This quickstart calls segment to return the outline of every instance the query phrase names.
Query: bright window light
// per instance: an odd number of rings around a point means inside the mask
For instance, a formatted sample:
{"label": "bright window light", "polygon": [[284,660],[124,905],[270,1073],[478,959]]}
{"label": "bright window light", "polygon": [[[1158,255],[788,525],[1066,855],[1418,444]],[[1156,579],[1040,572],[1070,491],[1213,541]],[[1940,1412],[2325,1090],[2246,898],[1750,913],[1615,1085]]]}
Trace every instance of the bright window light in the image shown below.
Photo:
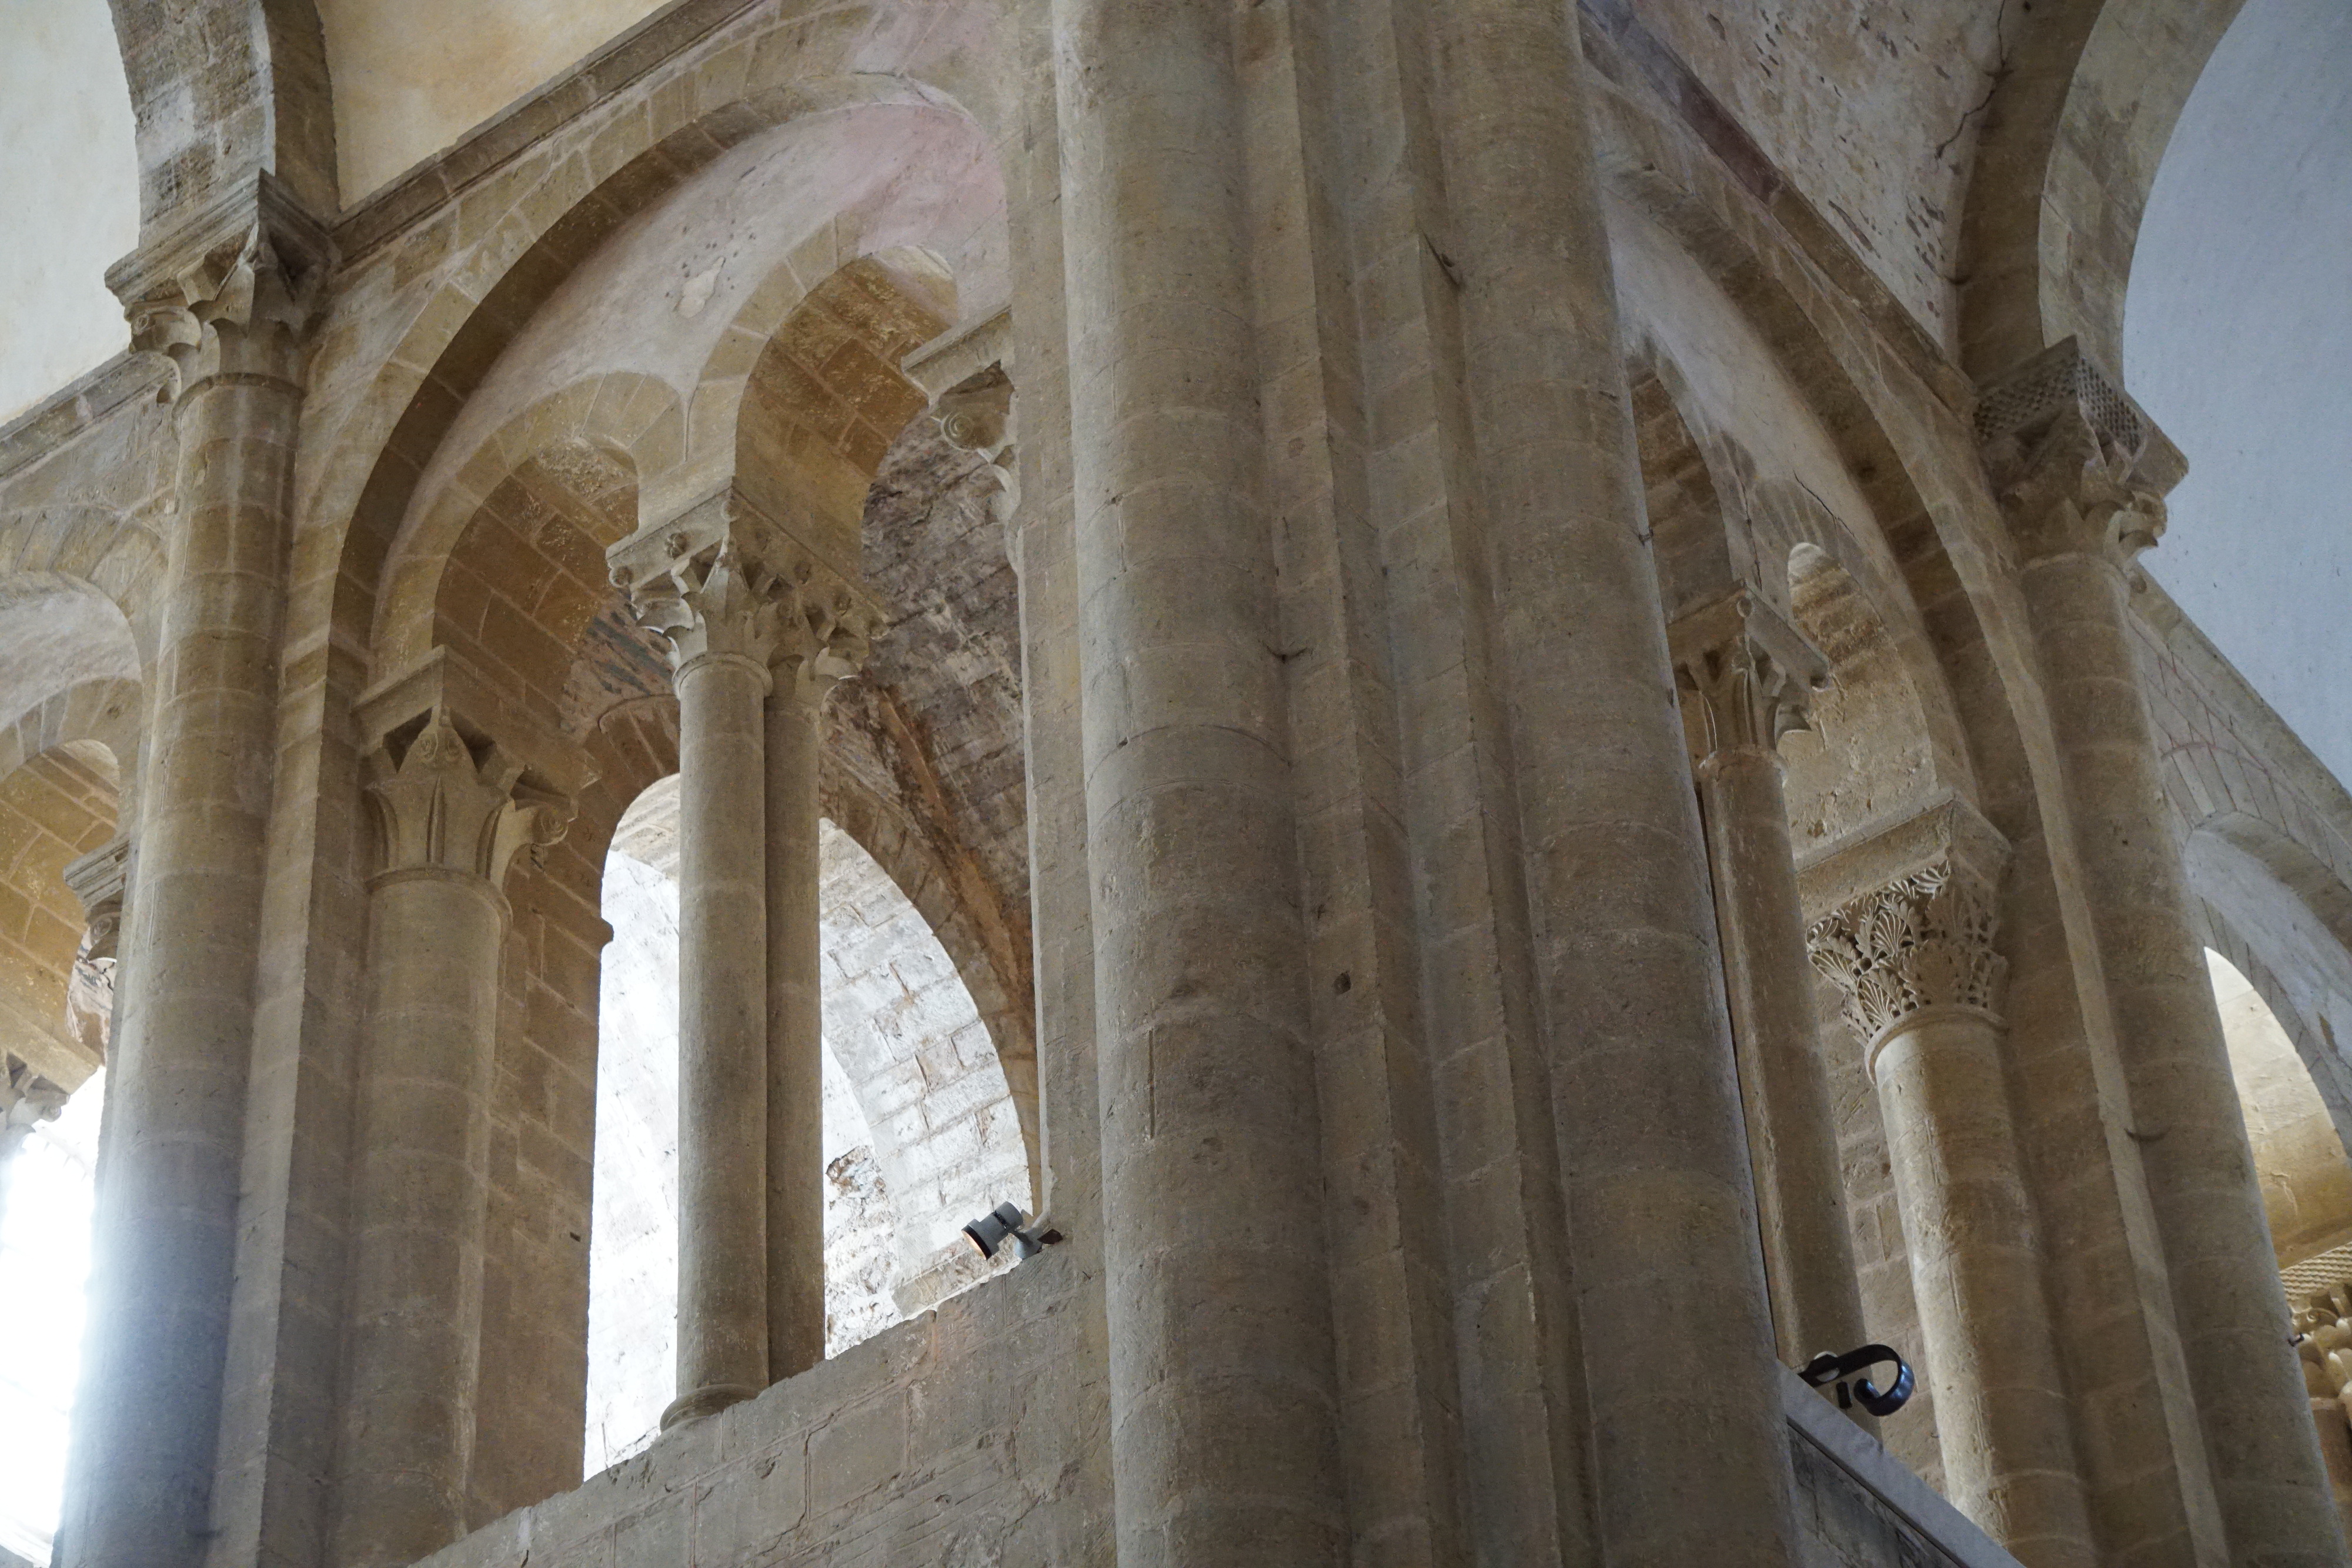
{"label": "bright window light", "polygon": [[78,1380],[89,1271],[94,1167],[103,1086],[101,1071],[73,1094],[58,1120],[34,1127],[6,1172],[0,1219],[0,1344],[11,1347],[0,1360],[0,1547],[39,1565],[47,1564],[60,1509],[69,1409]]}

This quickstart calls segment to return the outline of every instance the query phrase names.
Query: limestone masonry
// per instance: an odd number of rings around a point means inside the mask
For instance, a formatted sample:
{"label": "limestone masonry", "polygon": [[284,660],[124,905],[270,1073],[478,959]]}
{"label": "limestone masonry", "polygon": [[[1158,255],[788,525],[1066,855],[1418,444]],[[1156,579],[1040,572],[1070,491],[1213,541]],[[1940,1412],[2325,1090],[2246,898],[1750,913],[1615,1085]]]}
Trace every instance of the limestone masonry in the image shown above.
{"label": "limestone masonry", "polygon": [[[2241,4],[2230,0],[111,0],[136,128],[139,244],[107,272],[131,347],[0,428],[0,1176],[86,1084],[103,1084],[91,1297],[52,1559],[58,1568],[2352,1568],[2352,796],[2162,586],[2167,499],[2200,454],[2120,363],[2135,240],[2173,123]],[[1800,1375],[1818,1356],[1876,1344],[1905,1358],[1917,1391],[1883,1417]],[[962,1227],[1009,1201],[1036,1235],[982,1258]]]}

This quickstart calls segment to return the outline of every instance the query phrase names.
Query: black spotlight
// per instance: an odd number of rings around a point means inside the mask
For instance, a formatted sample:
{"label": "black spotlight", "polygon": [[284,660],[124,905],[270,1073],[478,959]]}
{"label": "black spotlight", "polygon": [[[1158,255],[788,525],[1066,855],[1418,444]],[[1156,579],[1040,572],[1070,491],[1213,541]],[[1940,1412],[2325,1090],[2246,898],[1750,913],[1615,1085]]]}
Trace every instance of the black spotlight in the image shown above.
{"label": "black spotlight", "polygon": [[[1834,1383],[1840,1408],[1849,1408],[1857,1401],[1869,1415],[1881,1417],[1890,1416],[1905,1406],[1915,1388],[1914,1372],[1897,1353],[1885,1345],[1872,1343],[1843,1354],[1823,1353],[1814,1357],[1799,1373],[1811,1386],[1821,1387]],[[1849,1379],[1877,1364],[1892,1362],[1895,1374],[1883,1391],[1869,1378],[1860,1379],[1850,1387]]]}
{"label": "black spotlight", "polygon": [[1058,1232],[1050,1229],[1040,1232],[1026,1228],[1028,1218],[1020,1207],[1009,1201],[999,1205],[993,1211],[962,1227],[962,1232],[984,1258],[992,1259],[1008,1239],[1013,1244],[1018,1257],[1024,1260],[1061,1239]]}

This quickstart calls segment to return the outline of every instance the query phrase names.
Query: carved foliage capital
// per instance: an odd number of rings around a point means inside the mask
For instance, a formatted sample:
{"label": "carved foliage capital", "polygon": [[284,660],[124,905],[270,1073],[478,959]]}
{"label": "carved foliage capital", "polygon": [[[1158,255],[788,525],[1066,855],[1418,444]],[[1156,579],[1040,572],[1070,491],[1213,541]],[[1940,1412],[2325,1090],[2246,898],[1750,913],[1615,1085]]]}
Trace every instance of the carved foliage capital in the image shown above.
{"label": "carved foliage capital", "polygon": [[668,642],[674,669],[683,671],[701,658],[733,656],[752,660],[796,690],[820,697],[835,682],[859,669],[881,624],[880,612],[856,585],[838,576],[785,531],[753,516],[736,516],[740,498],[729,497],[696,508],[673,525],[635,535],[608,552],[613,583],[625,593],[639,622]]}
{"label": "carved foliage capital", "polygon": [[1994,947],[1998,921],[1989,890],[1944,859],[1849,902],[1812,925],[1808,933],[1809,952],[1815,968],[1837,983],[1846,997],[1846,1020],[1864,1042],[1874,1042],[1906,1019],[1929,1008],[1955,1005],[1995,1013],[2006,965]]}
{"label": "carved foliage capital", "polygon": [[1742,591],[1679,621],[1670,633],[1678,684],[1700,700],[1704,720],[1704,757],[1736,748],[1772,750],[1784,735],[1810,727],[1811,697],[1829,681],[1829,663],[1793,625],[1751,593]]}
{"label": "carved foliage capital", "polygon": [[2099,557],[2125,569],[2158,542],[2167,524],[2162,498],[2132,484],[2132,459],[2078,411],[2066,408],[2036,430],[2004,436],[1987,448],[1988,472],[2020,559],[2027,563],[2070,555]]}
{"label": "carved foliage capital", "polygon": [[177,371],[168,397],[207,374],[231,370],[298,379],[301,340],[320,308],[334,251],[327,233],[273,177],[264,175],[232,193],[184,227],[118,264],[108,276],[131,326],[133,350],[163,355]]}
{"label": "carved foliage capital", "polygon": [[382,831],[385,873],[433,869],[478,875],[499,888],[519,855],[536,864],[545,849],[562,841],[574,814],[570,801],[526,783],[524,762],[495,744],[469,741],[438,706],[415,727],[387,736],[368,758],[368,789]]}
{"label": "carved foliage capital", "polygon": [[2179,454],[2105,371],[2070,337],[1983,388],[1975,420],[1992,487],[2023,562],[2068,555],[2097,556],[2124,568],[2158,541],[2166,524],[2162,497],[2186,468]]}

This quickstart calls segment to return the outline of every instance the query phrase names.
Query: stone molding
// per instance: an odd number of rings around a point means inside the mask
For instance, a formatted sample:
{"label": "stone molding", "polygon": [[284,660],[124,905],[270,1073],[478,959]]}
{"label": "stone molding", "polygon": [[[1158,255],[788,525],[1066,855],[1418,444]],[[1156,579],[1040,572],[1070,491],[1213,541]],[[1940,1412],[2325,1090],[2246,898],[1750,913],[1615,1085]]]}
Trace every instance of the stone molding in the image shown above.
{"label": "stone molding", "polygon": [[1898,1028],[1931,1009],[1959,1008],[1997,1018],[2005,962],[1996,950],[1997,917],[1991,889],[1944,859],[1849,903],[1808,928],[1808,948],[1814,968],[1835,982],[1846,997],[1845,1017],[1874,1064],[1880,1044]]}
{"label": "stone molding", "polygon": [[1989,477],[2020,558],[2024,564],[2063,556],[2095,555],[2125,570],[2160,538],[2166,521],[2162,498],[2186,472],[2180,453],[2072,337],[1984,387],[1974,420]]}
{"label": "stone molding", "polygon": [[862,665],[884,617],[865,587],[829,568],[811,548],[730,486],[698,503],[669,522],[643,528],[606,551],[612,582],[627,596],[637,620],[668,642],[673,668],[680,674],[705,659],[739,658],[756,663],[774,675],[780,686],[814,701]]}
{"label": "stone molding", "polygon": [[277,177],[265,172],[232,189],[184,225],[117,263],[107,274],[107,284],[122,303],[131,328],[133,351],[158,354],[173,364],[174,376],[163,393],[167,402],[205,377],[227,371],[264,374],[299,382],[302,342],[322,308],[336,255],[327,229]]}
{"label": "stone molding", "polygon": [[1678,686],[1696,695],[1705,730],[1698,760],[1731,749],[1773,750],[1785,734],[1810,728],[1811,696],[1829,684],[1829,661],[1796,627],[1753,591],[1743,588],[1681,618],[1668,631]]}
{"label": "stone molding", "polygon": [[354,706],[363,743],[367,793],[381,828],[379,878],[426,871],[477,876],[499,890],[518,857],[536,865],[545,851],[565,837],[579,793],[596,777],[575,746],[474,697],[482,683],[436,648],[417,667],[373,688]]}
{"label": "stone molding", "polygon": [[119,835],[110,842],[66,864],[61,877],[80,903],[89,930],[82,956],[92,961],[116,957],[131,853],[131,842],[127,836]]}

